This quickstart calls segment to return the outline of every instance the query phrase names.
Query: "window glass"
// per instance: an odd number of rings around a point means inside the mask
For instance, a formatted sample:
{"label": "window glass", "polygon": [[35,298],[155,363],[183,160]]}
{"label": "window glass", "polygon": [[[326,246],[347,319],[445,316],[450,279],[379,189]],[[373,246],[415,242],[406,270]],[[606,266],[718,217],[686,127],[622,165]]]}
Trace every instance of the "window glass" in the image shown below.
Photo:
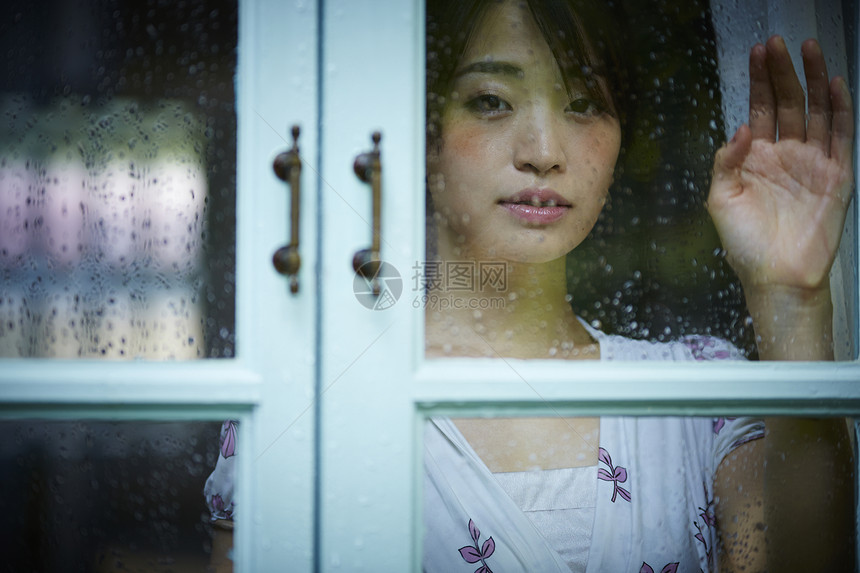
{"label": "window glass", "polygon": [[[681,571],[686,565],[696,570],[738,570],[765,570],[765,536],[784,554],[790,554],[790,544],[827,544],[828,559],[835,557],[841,565],[851,564],[855,546],[850,428],[843,419],[803,420],[788,418],[760,418],[566,417],[558,416],[535,418],[432,418],[424,424],[424,528],[423,565],[425,571],[446,571],[472,564],[493,570],[518,569],[526,561],[530,570],[552,571],[619,570],[633,562],[642,571]],[[783,497],[774,507],[767,500],[785,494],[799,471],[789,478],[781,472],[807,466],[785,456],[767,457],[767,443],[778,424],[801,424],[830,427],[838,450],[816,449],[817,438],[801,431],[794,437],[804,450],[804,459],[818,464],[816,481],[802,495],[817,502],[806,507],[803,519],[795,519],[798,504]],[[792,538],[793,522],[823,523],[829,530],[827,541]],[[832,513],[834,498],[850,508]],[[764,460],[776,468],[768,471]]]}
{"label": "window glass", "polygon": [[[602,181],[593,184],[595,194],[609,193],[584,220],[569,223],[588,231],[570,239],[559,253],[539,254],[544,257],[566,256],[565,270],[567,303],[581,319],[605,332],[662,341],[689,334],[714,334],[730,340],[750,354],[755,352],[738,280],[724,259],[716,232],[704,207],[713,155],[722,141],[722,117],[714,35],[706,3],[673,3],[674,10],[651,10],[633,3],[625,7],[637,23],[628,40],[643,49],[624,49],[626,74],[612,80],[632,95],[619,102],[616,113],[622,140],[617,161],[584,155],[576,148],[557,150],[562,158],[567,152],[568,173],[580,169],[579,179],[593,179],[591,162],[608,161]],[[463,49],[463,39],[445,28],[454,18],[435,25],[432,2],[428,34],[428,130],[430,197],[428,260],[441,260],[438,236],[449,234],[450,219],[474,217],[469,213],[442,213],[436,205],[457,183],[434,167],[439,162],[433,154],[444,128],[439,119],[447,108],[449,114],[459,100],[472,96],[455,90],[480,90],[478,74],[463,75],[453,88],[440,78],[458,65],[451,54]],[[452,264],[443,264],[441,280],[449,286],[429,310],[428,328],[433,327],[449,305],[472,303],[480,322],[495,306],[507,313],[517,312],[529,297],[537,302],[541,294],[521,284],[507,284],[505,273],[515,273],[502,250],[473,263],[455,246]],[[470,270],[479,288],[475,297],[488,292],[494,304],[456,299],[456,288]],[[491,203],[526,189],[546,187],[539,174],[491,197]],[[454,241],[469,241],[469,229],[484,223],[479,220],[458,223]],[[479,105],[504,107],[517,105],[528,113],[528,93],[518,102],[489,99]],[[485,110],[481,119],[485,125],[505,122],[504,110]],[[562,343],[544,348],[544,357],[562,356]],[[545,129],[535,125],[533,134],[523,134],[538,146]],[[554,189],[563,205],[575,200]],[[565,301],[557,301],[551,312],[560,315]],[[529,84],[530,74],[523,69],[522,84]],[[547,204],[553,197],[535,197],[535,201]],[[506,336],[489,330],[486,337]],[[510,208],[528,211],[528,206]]]}
{"label": "window glass", "polygon": [[[573,2],[576,10],[526,3],[464,3],[428,2],[427,39],[427,256],[422,268],[428,356],[501,356],[523,358],[595,358],[593,329],[634,339],[658,342],[711,338],[727,341],[747,359],[759,358],[757,337],[771,340],[771,333],[753,326],[777,324],[785,315],[768,308],[755,317],[736,269],[756,273],[748,282],[751,287],[768,275],[763,264],[749,271],[747,261],[761,259],[740,249],[728,249],[716,228],[742,219],[735,213],[714,219],[707,209],[716,154],[740,124],[734,116],[725,121],[723,81],[749,84],[748,73],[725,76],[710,3],[664,1],[655,6],[626,1],[599,8]],[[853,290],[840,262],[833,267],[837,330],[846,308],[844,289]],[[844,48],[829,45],[825,60],[835,73],[843,73]],[[801,37],[785,31],[788,52],[799,52]],[[824,334],[811,344],[832,353],[833,338]],[[813,260],[798,248],[786,246],[787,259]],[[765,233],[766,238],[739,242],[746,245],[783,241]],[[844,206],[850,198],[850,183],[838,187]],[[815,289],[827,290],[826,268],[815,282]],[[842,219],[830,222],[836,244]],[[730,18],[720,5],[720,23]],[[850,177],[850,159],[841,168]],[[852,336],[839,330],[840,341]]]}
{"label": "window glass", "polygon": [[588,240],[569,255],[569,280],[574,308],[595,326],[626,336],[664,341],[688,334],[716,334],[751,352],[755,351],[751,332],[745,325],[746,314],[738,280],[723,256],[716,231],[704,207],[714,153],[724,140],[714,35],[706,2],[671,3],[675,9],[658,14],[642,5],[626,6],[635,12],[631,20],[648,24],[632,27],[632,41],[648,49],[625,51],[635,71],[636,116],[608,204]]}
{"label": "window glass", "polygon": [[[833,359],[832,308],[851,308],[857,292],[849,277],[836,288],[853,294],[832,301],[828,278],[852,195],[852,124],[847,81],[826,78],[845,74],[843,55],[824,34],[838,13],[804,14],[806,26],[785,23],[800,9],[793,3],[759,3],[763,16],[743,19],[759,29],[743,49],[746,68],[737,74],[727,67],[715,27],[738,17],[720,2],[453,2],[427,0],[427,260],[424,271],[426,356],[431,357],[700,362],[728,360]],[[821,563],[779,562],[818,533],[791,528],[815,522],[830,533],[826,568],[854,568],[855,471],[849,426],[843,419],[755,418],[497,418],[499,405],[473,404],[484,417],[472,419],[432,418],[424,431],[424,571],[445,571],[471,564],[480,571],[524,567],[535,570],[637,570],[650,571],[715,570],[720,547],[739,570],[782,569],[822,568]],[[803,200],[833,193],[832,217],[782,219],[794,206],[790,188]],[[785,292],[812,292],[812,313],[796,321],[798,305],[779,305]],[[839,490],[840,506],[804,505],[795,501],[824,483],[818,501]],[[816,258],[800,238],[809,230],[829,246]],[[840,182],[831,187],[813,174],[832,166]],[[800,66],[800,43],[816,34],[822,41],[803,44],[809,79]],[[782,175],[800,175],[806,186],[779,185]],[[782,167],[765,167],[762,158],[772,152]],[[743,117],[730,116],[738,99],[746,102]],[[754,217],[765,202],[770,216]],[[583,374],[570,364],[572,380]],[[635,368],[621,371],[637,380]]]}
{"label": "window glass", "polygon": [[0,137],[0,357],[106,358],[159,360],[233,356],[234,352],[235,124],[233,81],[236,58],[236,3],[228,0],[186,3],[55,1],[33,3],[14,0],[3,4],[0,26],[0,43],[6,56],[0,76],[0,104],[4,124]]}
{"label": "window glass", "polygon": [[220,422],[126,422],[21,420],[0,422],[0,428],[5,438],[0,446],[0,485],[4,493],[0,502],[0,528],[4,541],[4,557],[9,571],[121,571],[204,570],[210,561],[213,537],[203,493],[204,482],[217,460]]}

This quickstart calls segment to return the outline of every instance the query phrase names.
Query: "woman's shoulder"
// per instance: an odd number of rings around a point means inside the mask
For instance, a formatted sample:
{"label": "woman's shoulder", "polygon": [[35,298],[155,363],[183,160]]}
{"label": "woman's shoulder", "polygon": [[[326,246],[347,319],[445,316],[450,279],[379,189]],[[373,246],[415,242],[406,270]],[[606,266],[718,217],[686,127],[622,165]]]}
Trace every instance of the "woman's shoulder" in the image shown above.
{"label": "woman's shoulder", "polygon": [[673,340],[661,341],[635,339],[620,335],[603,333],[590,325],[585,325],[600,344],[601,361],[635,361],[642,360],[687,361],[745,360],[745,356],[741,350],[729,341],[712,335],[687,335]]}

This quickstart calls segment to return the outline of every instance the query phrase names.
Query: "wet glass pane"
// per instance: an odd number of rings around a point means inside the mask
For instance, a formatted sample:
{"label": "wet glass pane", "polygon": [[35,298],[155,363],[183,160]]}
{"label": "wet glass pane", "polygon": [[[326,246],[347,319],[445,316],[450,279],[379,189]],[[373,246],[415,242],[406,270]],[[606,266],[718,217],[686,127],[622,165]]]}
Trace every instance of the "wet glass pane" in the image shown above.
{"label": "wet glass pane", "polygon": [[0,357],[37,357],[165,360],[232,356],[234,352],[235,130],[233,79],[236,61],[237,2],[228,0],[187,3],[67,1],[26,2],[5,2],[0,19],[0,41],[5,57],[0,79],[0,105],[3,127],[0,131]]}
{"label": "wet glass pane", "polygon": [[203,491],[207,477],[216,463],[221,422],[125,422],[25,420],[0,422],[4,439],[0,447],[0,488],[4,493],[0,502],[0,531],[4,540],[4,571],[203,571],[211,561],[213,532]]}
{"label": "wet glass pane", "polygon": [[733,417],[705,418],[613,417],[596,418],[555,416],[539,418],[432,418],[426,422],[424,434],[423,567],[428,572],[455,570],[469,565],[497,570],[584,571],[617,571],[621,570],[660,571],[770,570],[781,559],[810,559],[800,566],[797,560],[778,570],[852,570],[855,543],[853,493],[856,481],[852,450],[853,424],[843,419],[816,419]]}
{"label": "wet glass pane", "polygon": [[[786,283],[795,288],[795,277],[774,276],[781,261],[829,259],[837,247],[821,257],[805,256],[794,230],[776,239],[775,229],[747,238],[777,218],[745,219],[757,206],[730,211],[710,196],[716,154],[743,121],[724,117],[724,90],[744,91],[744,114],[748,111],[749,72],[728,73],[717,40],[712,2],[663,0],[656,5],[636,2],[549,4],[534,2],[454,2],[435,0],[427,2],[427,256],[420,269],[423,282],[419,298],[426,311],[426,355],[580,359],[602,357],[598,333],[661,343],[677,342],[691,348],[688,359],[716,356],[756,359],[763,346],[771,359],[776,344],[796,350],[772,333],[788,315],[767,305]],[[822,46],[833,26],[848,38],[838,7],[818,16]],[[832,75],[844,73],[845,43],[824,54]],[[737,180],[714,185],[716,197],[728,197],[730,188],[754,189],[741,168]],[[816,359],[832,354],[833,338],[823,330],[815,332],[809,346],[822,349]],[[798,54],[808,26],[784,31],[787,49]],[[826,266],[811,279],[810,290],[831,297]],[[837,316],[848,315],[841,292],[854,288],[840,278],[833,290]],[[818,228],[837,244],[843,220],[837,215]],[[749,17],[748,11],[740,18],[727,3],[716,3],[723,26]],[[849,183],[836,185],[844,213],[851,193]],[[762,281],[777,287],[748,303]],[[853,334],[839,331],[837,343],[853,349]],[[809,218],[782,224],[784,229],[807,228]],[[744,50],[747,58],[754,41],[767,41],[768,33],[761,30]],[[807,149],[813,163],[827,162],[811,144]],[[786,238],[783,259],[768,249]],[[850,182],[850,159],[837,166]],[[768,171],[768,190],[783,172]]]}

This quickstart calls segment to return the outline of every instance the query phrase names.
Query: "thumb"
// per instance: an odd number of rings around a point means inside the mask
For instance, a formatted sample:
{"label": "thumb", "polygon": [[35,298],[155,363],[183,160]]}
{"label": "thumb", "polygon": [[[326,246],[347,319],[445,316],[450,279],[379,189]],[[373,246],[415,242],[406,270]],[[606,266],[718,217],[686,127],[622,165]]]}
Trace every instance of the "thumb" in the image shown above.
{"label": "thumb", "polygon": [[752,136],[750,128],[744,123],[738,129],[732,139],[719,149],[715,156],[711,187],[708,199],[708,204],[718,203],[732,194],[736,190],[736,186],[731,183],[736,178],[737,170],[741,167],[751,148]]}
{"label": "thumb", "polygon": [[741,166],[749,151],[751,146],[752,138],[750,129],[746,124],[742,124],[729,142],[719,149],[715,157],[714,172],[715,176],[725,176],[730,174]]}

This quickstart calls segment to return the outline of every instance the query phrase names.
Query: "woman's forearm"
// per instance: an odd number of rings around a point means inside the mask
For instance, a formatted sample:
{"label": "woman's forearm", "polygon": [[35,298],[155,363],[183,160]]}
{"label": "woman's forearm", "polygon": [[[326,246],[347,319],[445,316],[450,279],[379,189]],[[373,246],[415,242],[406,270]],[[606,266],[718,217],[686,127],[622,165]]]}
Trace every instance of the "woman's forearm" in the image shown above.
{"label": "woman's forearm", "polygon": [[832,307],[829,284],[825,283],[820,289],[812,290],[779,287],[757,288],[749,289],[746,293],[747,305],[752,317],[760,359],[765,360],[819,361],[833,360]]}
{"label": "woman's forearm", "polygon": [[781,417],[766,419],[764,479],[764,510],[768,571],[810,571],[847,572],[854,571],[855,522],[854,475],[853,452],[845,419],[805,419]]}

